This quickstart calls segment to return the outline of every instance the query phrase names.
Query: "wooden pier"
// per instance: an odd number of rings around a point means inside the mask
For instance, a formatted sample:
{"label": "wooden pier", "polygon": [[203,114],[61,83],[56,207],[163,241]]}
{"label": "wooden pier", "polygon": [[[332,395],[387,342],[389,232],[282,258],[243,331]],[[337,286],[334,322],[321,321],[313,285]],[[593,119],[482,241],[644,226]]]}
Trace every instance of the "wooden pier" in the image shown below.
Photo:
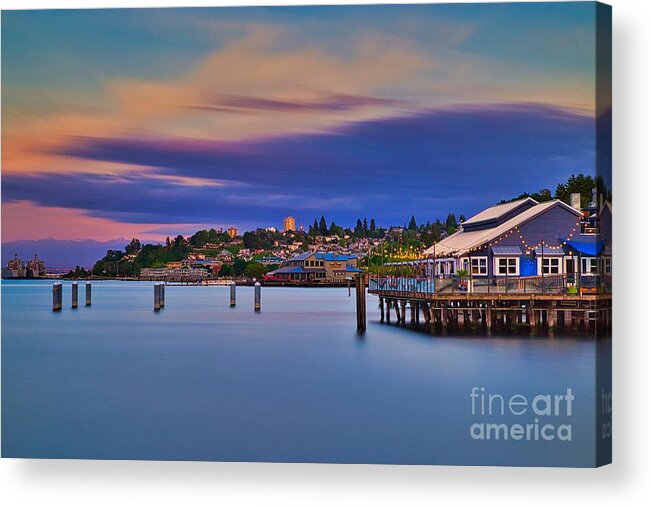
{"label": "wooden pier", "polygon": [[[534,293],[495,293],[427,292],[415,290],[394,290],[375,283],[369,283],[369,294],[377,295],[379,299],[378,305],[381,322],[389,323],[393,321],[399,326],[420,327],[421,319],[424,326],[432,332],[444,334],[453,332],[506,333],[518,333],[536,335],[553,335],[557,332],[586,335],[608,334],[611,327],[612,315],[612,296],[608,293],[571,293],[555,291],[551,293],[538,292]],[[392,287],[405,287],[399,283]]]}

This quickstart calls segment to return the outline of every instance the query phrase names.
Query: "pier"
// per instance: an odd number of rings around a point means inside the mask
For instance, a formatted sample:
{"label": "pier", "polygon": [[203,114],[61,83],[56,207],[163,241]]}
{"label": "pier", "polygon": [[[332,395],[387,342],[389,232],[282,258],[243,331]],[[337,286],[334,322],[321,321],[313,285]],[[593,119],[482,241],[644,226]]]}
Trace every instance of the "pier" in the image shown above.
{"label": "pier", "polygon": [[494,332],[554,335],[557,331],[569,334],[576,333],[587,335],[607,332],[610,328],[612,319],[612,296],[593,280],[585,290],[569,283],[565,275],[552,277],[527,277],[498,280],[478,286],[463,284],[453,278],[371,277],[369,281],[369,293],[378,296],[380,321],[390,323],[393,319],[398,326],[420,327],[421,318],[426,328],[435,333],[470,332],[490,334]]}

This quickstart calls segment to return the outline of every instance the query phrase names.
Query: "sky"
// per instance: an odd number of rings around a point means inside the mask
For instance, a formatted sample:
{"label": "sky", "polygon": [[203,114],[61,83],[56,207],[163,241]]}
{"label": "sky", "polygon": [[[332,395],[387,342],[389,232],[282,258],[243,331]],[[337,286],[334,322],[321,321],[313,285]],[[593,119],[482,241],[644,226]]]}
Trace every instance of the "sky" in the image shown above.
{"label": "sky", "polygon": [[595,118],[603,112],[595,104],[595,5],[591,2],[562,3],[456,4],[387,6],[13,11],[2,12],[2,242],[51,238],[65,240],[131,238],[153,241],[210,227],[280,227],[288,214],[306,227],[319,217],[352,227],[358,217],[374,217],[378,225],[403,225],[413,213],[419,223],[443,219],[451,212],[468,216],[502,199],[555,186],[573,173],[595,173]]}

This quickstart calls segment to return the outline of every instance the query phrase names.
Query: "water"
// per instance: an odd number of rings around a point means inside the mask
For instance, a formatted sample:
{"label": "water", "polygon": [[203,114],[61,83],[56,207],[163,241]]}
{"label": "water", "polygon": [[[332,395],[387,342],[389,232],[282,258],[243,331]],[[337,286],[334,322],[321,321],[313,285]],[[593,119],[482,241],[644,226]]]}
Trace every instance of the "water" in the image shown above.
{"label": "water", "polygon": [[[93,306],[84,308],[84,286],[80,284],[80,308],[70,309],[70,283],[64,283],[64,310],[52,313],[51,283],[43,281],[3,281],[2,286],[2,455],[12,457],[187,460],[538,465],[592,466],[594,462],[595,346],[592,340],[561,338],[435,337],[378,323],[377,298],[368,296],[369,328],[362,339],[355,332],[355,306],[346,289],[267,288],[262,289],[262,312],[253,312],[253,288],[238,287],[237,308],[229,308],[229,287],[166,287],[166,309],[154,313],[152,283],[93,282]],[[574,392],[573,414],[550,422],[572,424],[572,441],[484,441],[471,439],[469,425],[492,419],[471,414],[470,393],[474,385],[502,395]],[[510,416],[496,422],[530,422],[533,417]]]}

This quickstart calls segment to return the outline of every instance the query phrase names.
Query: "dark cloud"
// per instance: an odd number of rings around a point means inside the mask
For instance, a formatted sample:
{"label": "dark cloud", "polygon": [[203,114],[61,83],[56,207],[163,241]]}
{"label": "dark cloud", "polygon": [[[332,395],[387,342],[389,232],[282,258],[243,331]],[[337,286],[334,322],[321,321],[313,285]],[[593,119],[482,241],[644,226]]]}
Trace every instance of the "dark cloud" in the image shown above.
{"label": "dark cloud", "polygon": [[279,100],[245,96],[219,96],[205,104],[197,105],[190,107],[206,110],[237,112],[265,111],[286,112],[310,112],[321,111],[330,112],[351,110],[371,106],[395,105],[404,102],[399,100],[359,95],[338,94],[310,101],[297,101]]}
{"label": "dark cloud", "polygon": [[[3,178],[3,197],[7,200],[29,200],[41,204],[87,209],[91,214],[135,222],[231,222],[268,224],[291,212],[304,224],[323,211],[329,218],[350,224],[360,215],[375,216],[380,223],[400,223],[414,213],[422,221],[443,217],[449,211],[468,215],[499,200],[554,185],[576,172],[595,172],[595,119],[550,107],[532,104],[510,106],[450,108],[409,116],[357,123],[333,133],[284,137],[244,142],[224,142],[166,139],[121,139],[75,138],[62,153],[68,156],[143,166],[143,172],[118,177],[85,174],[25,176],[8,175]],[[188,186],[147,176],[152,167],[158,175],[205,178],[226,183],[222,186]]]}

